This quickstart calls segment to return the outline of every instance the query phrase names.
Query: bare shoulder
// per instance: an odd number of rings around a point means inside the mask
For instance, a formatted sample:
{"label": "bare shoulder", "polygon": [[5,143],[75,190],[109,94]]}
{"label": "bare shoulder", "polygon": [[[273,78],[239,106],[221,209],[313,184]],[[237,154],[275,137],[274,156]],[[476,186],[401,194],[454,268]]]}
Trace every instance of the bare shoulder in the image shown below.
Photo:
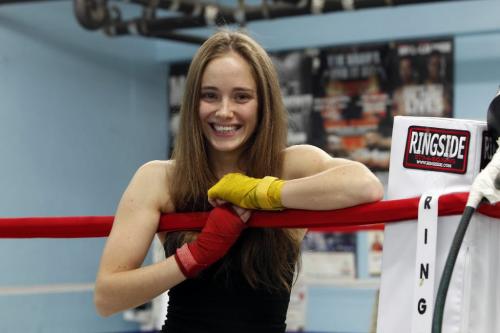
{"label": "bare shoulder", "polygon": [[326,152],[319,148],[315,146],[307,144],[299,144],[297,145],[289,146],[284,150],[285,154],[295,155],[296,154],[303,154],[320,155],[324,155],[324,154],[328,155]]}
{"label": "bare shoulder", "polygon": [[139,167],[136,174],[147,178],[152,177],[156,178],[157,177],[168,177],[168,174],[172,172],[174,163],[174,161],[170,160],[154,160],[146,163]]}
{"label": "bare shoulder", "polygon": [[315,146],[306,144],[301,144],[288,147],[283,152],[284,155],[283,172],[282,178],[287,179],[293,179],[305,177],[313,175],[334,167],[350,163],[357,163],[346,159],[333,157],[323,150]]}
{"label": "bare shoulder", "polygon": [[323,171],[325,168],[325,164],[332,160],[331,156],[321,149],[311,145],[304,144],[300,145],[296,145],[286,148],[283,152],[283,179],[292,179],[304,177]]}
{"label": "bare shoulder", "polygon": [[152,201],[156,203],[161,210],[166,212],[174,210],[171,203],[168,187],[174,167],[174,162],[170,160],[155,160],[146,163],[139,167],[134,176],[131,182],[131,186],[135,188],[137,192],[140,192],[144,199],[148,198]]}

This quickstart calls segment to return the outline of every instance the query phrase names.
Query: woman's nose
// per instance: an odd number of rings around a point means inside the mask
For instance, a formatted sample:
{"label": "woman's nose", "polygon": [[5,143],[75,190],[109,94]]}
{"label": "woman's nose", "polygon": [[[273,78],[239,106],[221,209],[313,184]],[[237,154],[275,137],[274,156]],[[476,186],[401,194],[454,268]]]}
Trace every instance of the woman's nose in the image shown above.
{"label": "woman's nose", "polygon": [[225,99],[223,99],[220,105],[220,106],[216,112],[216,116],[223,118],[228,118],[233,116],[233,108],[232,104],[229,100]]}

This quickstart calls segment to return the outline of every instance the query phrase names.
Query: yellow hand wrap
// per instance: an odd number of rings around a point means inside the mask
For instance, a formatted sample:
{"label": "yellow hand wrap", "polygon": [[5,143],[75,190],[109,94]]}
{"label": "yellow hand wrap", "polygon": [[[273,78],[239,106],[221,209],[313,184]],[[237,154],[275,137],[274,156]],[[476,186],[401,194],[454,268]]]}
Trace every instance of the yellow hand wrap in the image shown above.
{"label": "yellow hand wrap", "polygon": [[209,199],[214,199],[219,198],[241,207],[251,209],[274,210],[279,210],[284,208],[281,202],[281,189],[285,182],[275,177],[267,176],[261,179],[249,177],[239,173],[228,173],[213,186],[208,191],[208,195]]}

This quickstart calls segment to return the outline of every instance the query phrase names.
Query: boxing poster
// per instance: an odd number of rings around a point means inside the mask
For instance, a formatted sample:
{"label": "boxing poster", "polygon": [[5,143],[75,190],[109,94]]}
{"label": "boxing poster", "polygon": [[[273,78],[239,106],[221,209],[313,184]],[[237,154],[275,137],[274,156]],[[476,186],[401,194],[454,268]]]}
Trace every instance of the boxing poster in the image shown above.
{"label": "boxing poster", "polygon": [[186,78],[190,63],[190,61],[180,62],[171,64],[168,79],[168,96],[169,132],[170,136],[169,141],[169,149],[168,156],[171,156],[173,150],[175,138],[179,127],[179,116],[180,108],[185,88]]}
{"label": "boxing poster", "polygon": [[453,65],[453,43],[451,39],[438,39],[436,40],[402,41],[391,44],[390,76],[392,85],[391,90],[392,100],[390,109],[392,116],[419,116],[442,117],[453,117],[452,103]]}
{"label": "boxing poster", "polygon": [[342,157],[362,162],[374,171],[388,170],[390,143],[391,124],[387,110],[390,103],[388,68],[389,45],[385,43],[366,45],[357,45],[322,49],[317,60],[319,67],[315,74],[314,83],[314,112],[319,114],[322,121],[322,129],[325,136],[324,140],[325,150],[335,157]]}
{"label": "boxing poster", "polygon": [[283,101],[288,113],[288,144],[291,145],[297,144],[310,143],[312,139],[313,116],[312,113],[313,98],[312,91],[312,61],[316,50],[298,50],[288,52],[274,53],[270,55],[279,77],[281,91],[283,96]]}
{"label": "boxing poster", "polygon": [[371,277],[378,277],[381,275],[382,259],[384,233],[384,232],[385,231],[367,231],[368,245],[368,272]]}
{"label": "boxing poster", "polygon": [[286,318],[287,331],[296,332],[304,332],[306,327],[306,319],[308,299],[308,287],[305,282],[302,274],[298,274],[294,283],[291,291],[289,304],[287,313]]}
{"label": "boxing poster", "polygon": [[[401,115],[414,116],[453,117],[453,40],[449,38],[400,41],[285,51],[270,54],[279,76],[280,85],[289,120],[288,145],[307,143],[320,147],[335,157],[342,157],[361,162],[375,172],[388,172],[393,120],[394,116]],[[171,64],[168,88],[170,119],[171,146],[174,140],[178,125],[178,115],[189,61]]]}
{"label": "boxing poster", "polygon": [[393,118],[397,115],[445,117],[453,117],[452,95],[453,75],[453,42],[451,38],[441,38],[360,45],[322,49],[319,56],[320,68],[315,74],[314,83],[314,111],[320,113],[323,120],[323,128],[317,130],[324,132],[327,151],[334,156],[346,158],[364,163],[373,171],[388,171]]}
{"label": "boxing poster", "polygon": [[335,282],[341,279],[352,279],[356,278],[356,243],[357,237],[355,233],[327,232],[315,232],[311,231],[306,234],[302,243],[302,274],[305,282],[309,284],[314,283],[326,284]]}

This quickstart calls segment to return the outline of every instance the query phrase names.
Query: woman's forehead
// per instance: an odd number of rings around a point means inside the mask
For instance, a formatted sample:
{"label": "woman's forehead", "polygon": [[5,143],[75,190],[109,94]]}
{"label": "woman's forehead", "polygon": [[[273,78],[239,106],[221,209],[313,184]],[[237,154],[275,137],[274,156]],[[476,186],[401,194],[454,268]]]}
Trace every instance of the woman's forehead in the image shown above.
{"label": "woman's forehead", "polygon": [[231,52],[214,59],[207,64],[202,77],[202,87],[209,86],[219,87],[222,86],[236,86],[249,89],[255,89],[256,85],[251,67],[245,59],[239,55]]}

